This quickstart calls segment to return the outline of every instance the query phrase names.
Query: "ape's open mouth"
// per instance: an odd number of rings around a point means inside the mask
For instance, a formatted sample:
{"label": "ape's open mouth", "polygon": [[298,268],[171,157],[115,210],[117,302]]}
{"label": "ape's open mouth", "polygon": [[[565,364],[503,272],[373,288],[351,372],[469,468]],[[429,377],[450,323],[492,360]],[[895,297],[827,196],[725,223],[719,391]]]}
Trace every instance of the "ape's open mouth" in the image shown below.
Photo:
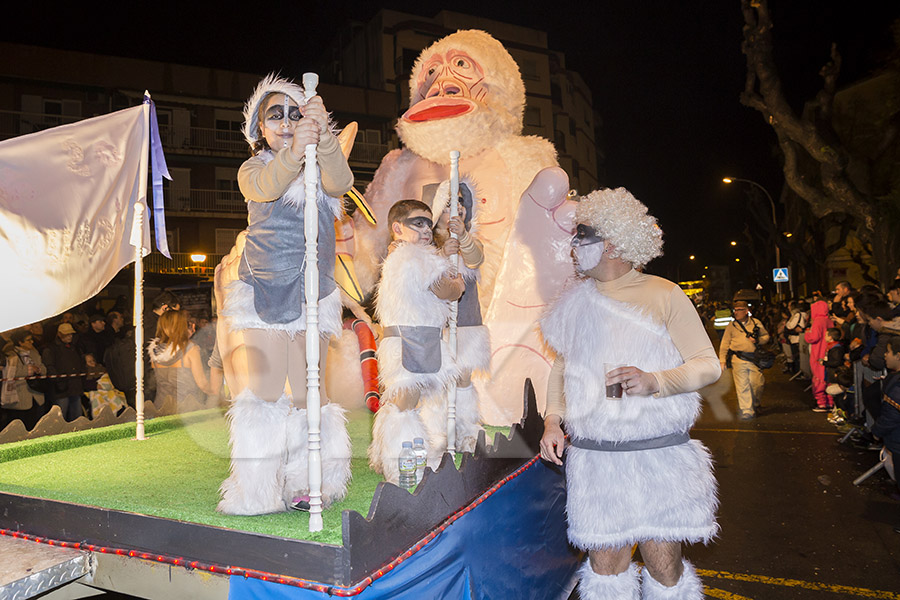
{"label": "ape's open mouth", "polygon": [[467,98],[436,96],[418,102],[409,108],[401,118],[411,122],[419,122],[449,118],[465,114],[475,109],[475,103]]}

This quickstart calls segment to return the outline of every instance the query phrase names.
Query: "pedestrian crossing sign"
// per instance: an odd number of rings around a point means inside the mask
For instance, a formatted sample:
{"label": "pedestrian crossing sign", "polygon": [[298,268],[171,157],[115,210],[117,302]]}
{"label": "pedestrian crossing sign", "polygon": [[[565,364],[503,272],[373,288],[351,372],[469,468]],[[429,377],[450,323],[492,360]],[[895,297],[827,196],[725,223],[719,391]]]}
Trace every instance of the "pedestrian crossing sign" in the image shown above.
{"label": "pedestrian crossing sign", "polygon": [[789,282],[789,269],[786,267],[779,268],[773,268],[773,282],[777,283],[782,282]]}

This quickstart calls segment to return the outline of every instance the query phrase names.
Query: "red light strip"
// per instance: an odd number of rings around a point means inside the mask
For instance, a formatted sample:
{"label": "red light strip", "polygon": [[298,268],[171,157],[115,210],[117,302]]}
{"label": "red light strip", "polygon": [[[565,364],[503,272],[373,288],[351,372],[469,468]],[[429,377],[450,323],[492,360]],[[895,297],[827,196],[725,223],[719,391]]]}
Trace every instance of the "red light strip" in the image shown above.
{"label": "red light strip", "polygon": [[423,548],[454,522],[478,506],[505,485],[535,464],[540,455],[534,457],[513,472],[496,483],[469,504],[451,515],[435,529],[430,532],[405,552],[370,575],[353,587],[332,586],[299,578],[232,566],[222,566],[161,554],[152,554],[131,549],[114,548],[81,542],[68,542],[0,528],[0,535],[60,547],[141,559],[224,575],[240,576],[289,585],[335,596],[346,597],[356,596],[372,584]]}

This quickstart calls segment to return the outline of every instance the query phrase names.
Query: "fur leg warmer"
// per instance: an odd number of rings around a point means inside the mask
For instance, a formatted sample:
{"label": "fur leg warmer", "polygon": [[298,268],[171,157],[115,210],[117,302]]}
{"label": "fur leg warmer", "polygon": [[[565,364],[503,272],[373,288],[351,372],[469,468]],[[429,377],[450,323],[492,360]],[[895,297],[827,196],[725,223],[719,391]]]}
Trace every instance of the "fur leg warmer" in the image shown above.
{"label": "fur leg warmer", "polygon": [[640,577],[637,565],[632,562],[626,571],[615,575],[601,575],[594,572],[591,567],[590,561],[586,560],[579,570],[579,582],[578,587],[579,597],[583,600],[640,600]]}
{"label": "fur leg warmer", "polygon": [[704,600],[703,586],[692,564],[688,560],[683,560],[683,573],[677,583],[672,587],[665,586],[655,580],[646,568],[643,569],[643,600]]}
{"label": "fur leg warmer", "polygon": [[438,468],[443,455],[447,449],[447,389],[443,389],[422,397],[419,402],[418,410],[426,431],[425,439],[427,455],[427,466],[434,470]]}
{"label": "fur leg warmer", "polygon": [[398,461],[403,441],[411,441],[416,437],[426,438],[426,431],[418,412],[414,410],[400,411],[396,405],[388,403],[383,405],[376,414],[373,427],[373,439],[368,451],[369,464],[374,471],[383,475],[385,480],[396,485],[399,483],[399,470]]}
{"label": "fur leg warmer", "polygon": [[287,421],[285,464],[284,470],[285,480],[283,491],[283,498],[286,504],[290,503],[294,497],[308,494],[309,490],[308,475],[308,423],[307,410],[291,406]]}
{"label": "fur leg warmer", "polygon": [[282,494],[284,483],[283,457],[286,444],[286,422],[290,408],[289,401],[285,395],[276,402],[267,402],[256,396],[247,388],[237,396],[227,414],[230,433],[231,459],[231,474],[220,487],[222,498],[217,508],[220,512],[235,515],[252,515],[279,512],[285,510]]}
{"label": "fur leg warmer", "polygon": [[352,446],[350,437],[347,430],[347,420],[344,409],[336,403],[330,403],[321,407],[321,419],[320,423],[321,439],[322,483],[321,489],[323,505],[327,507],[346,496],[348,483],[351,477],[351,468]]}
{"label": "fur leg warmer", "polygon": [[479,397],[474,385],[470,384],[467,388],[457,388],[456,409],[456,447],[458,452],[474,452],[475,447],[482,422],[479,405]]}

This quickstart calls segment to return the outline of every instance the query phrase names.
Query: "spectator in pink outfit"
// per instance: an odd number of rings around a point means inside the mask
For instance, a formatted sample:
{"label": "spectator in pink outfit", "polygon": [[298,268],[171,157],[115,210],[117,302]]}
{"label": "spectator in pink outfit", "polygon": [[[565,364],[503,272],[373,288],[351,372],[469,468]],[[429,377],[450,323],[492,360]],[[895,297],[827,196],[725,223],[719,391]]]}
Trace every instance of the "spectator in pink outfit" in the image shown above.
{"label": "spectator in pink outfit", "polygon": [[825,367],[819,360],[826,358],[828,343],[825,336],[826,330],[834,326],[833,322],[828,315],[829,310],[826,301],[820,300],[812,304],[810,311],[811,326],[805,334],[805,341],[809,343],[810,365],[812,373],[812,384],[814,397],[817,405],[813,410],[817,412],[826,412],[832,409],[833,405],[832,400],[826,395]]}

